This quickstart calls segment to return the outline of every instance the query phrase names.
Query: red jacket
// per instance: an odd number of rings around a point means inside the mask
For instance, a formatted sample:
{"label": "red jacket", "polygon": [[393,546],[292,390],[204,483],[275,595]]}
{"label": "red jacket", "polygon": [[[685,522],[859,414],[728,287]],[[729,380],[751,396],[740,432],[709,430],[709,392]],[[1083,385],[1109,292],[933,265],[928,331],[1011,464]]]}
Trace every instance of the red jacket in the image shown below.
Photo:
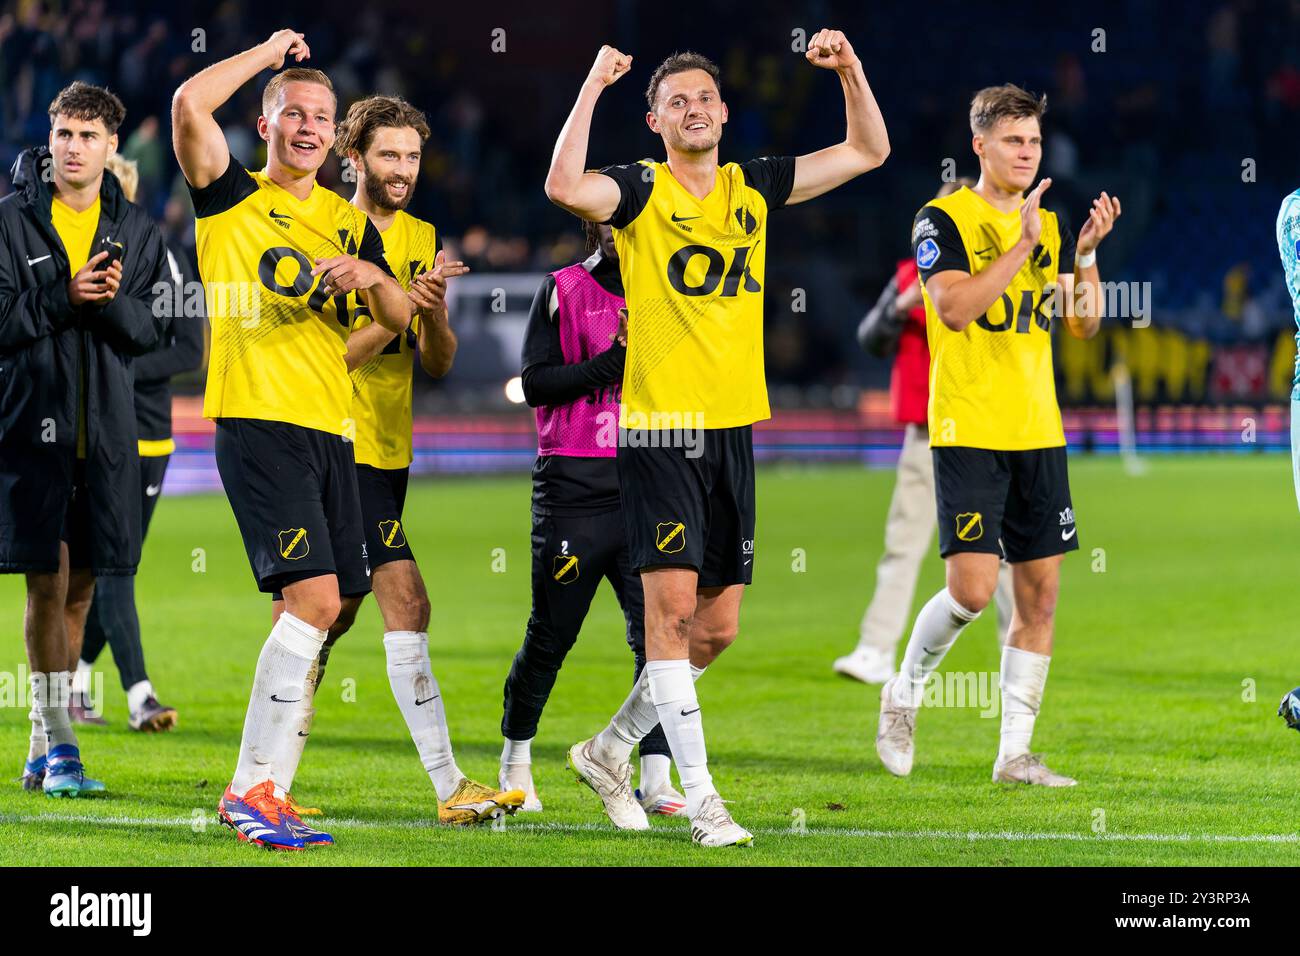
{"label": "red jacket", "polygon": [[[898,351],[893,365],[890,388],[891,410],[896,420],[903,424],[913,423],[923,424],[927,423],[929,354],[926,332],[925,310],[923,305],[909,311],[900,337]],[[897,286],[900,294],[918,281],[917,266],[913,257],[899,262],[896,273]]]}

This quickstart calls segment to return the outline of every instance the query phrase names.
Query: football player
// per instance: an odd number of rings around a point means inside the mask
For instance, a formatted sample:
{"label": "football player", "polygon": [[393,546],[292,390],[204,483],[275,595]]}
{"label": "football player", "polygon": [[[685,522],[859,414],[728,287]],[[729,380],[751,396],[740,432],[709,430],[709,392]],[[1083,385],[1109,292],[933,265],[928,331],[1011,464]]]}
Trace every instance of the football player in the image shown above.
{"label": "football player", "polygon": [[344,356],[349,330],[348,295],[355,292],[378,324],[399,335],[411,325],[412,302],[391,272],[379,231],[361,210],[315,180],[335,140],[336,98],[329,78],[318,70],[294,67],[275,74],[264,89],[257,131],[267,145],[267,167],[249,172],[231,153],[214,114],[235,92],[265,70],[280,70],[288,57],[301,64],[311,56],[305,37],[294,30],[280,30],[262,43],[202,71],[181,85],[173,98],[173,145],[195,206],[197,250],[213,337],[203,414],[216,422],[216,460],[258,587],[267,594],[283,593],[285,605],[258,657],[235,775],[219,802],[219,818],[243,839],[284,850],[334,842],[330,835],[305,825],[285,800],[289,781],[274,779],[278,757],[298,733],[301,691],[331,626],[371,588],[353,450],[348,438],[353,388]]}
{"label": "football player", "polygon": [[821,30],[808,41],[807,62],[836,72],[845,99],[847,133],[842,142],[810,154],[719,164],[719,145],[728,115],[715,63],[697,53],[677,53],[655,68],[646,91],[648,127],[662,139],[666,159],[586,171],[587,148],[595,105],[604,90],[628,72],[633,58],[607,46],[601,49],[556,143],[545,189],[551,201],[583,218],[612,225],[628,307],[628,351],[623,382],[617,467],[632,564],[641,572],[645,598],[647,665],[629,697],[605,731],[570,748],[569,764],[600,796],[612,820],[637,814],[628,786],[631,745],[661,723],[682,782],[694,842],[706,846],[748,845],[754,837],[732,819],[709,774],[701,712],[693,681],[736,637],[744,587],[751,582],[756,538],[752,423],[770,417],[761,347],[768,216],[782,207],[814,198],[882,164],[890,149],[883,119],[852,46],[839,30]]}
{"label": "football player", "polygon": [[946,585],[918,612],[899,673],[882,687],[876,752],[889,772],[905,777],[912,769],[915,720],[925,683],[964,628],[982,612],[994,594],[1003,557],[1012,567],[1014,611],[1001,662],[1002,721],[1000,745],[992,773],[994,781],[1064,787],[1077,781],[1049,769],[1029,748],[1048,673],[1062,559],[1080,545],[1068,480],[1065,438],[1055,391],[1051,338],[1052,320],[1062,318],[1071,334],[1086,339],[1096,335],[1102,316],[1096,249],[1121,213],[1120,201],[1103,192],[1093,202],[1077,239],[1060,216],[1040,206],[1051,179],[1035,183],[1042,154],[1041,120],[1046,101],[1012,85],[982,89],[974,96],[969,113],[973,149],[981,163],[978,183],[928,203],[916,216],[911,237],[926,308],[930,366],[929,440],[933,456],[941,557],[945,560]]}
{"label": "football player", "polygon": [[[448,323],[447,279],[469,271],[462,262],[446,262],[435,226],[406,213],[418,176],[423,145],[430,132],[424,114],[403,99],[376,95],[353,103],[339,126],[334,149],[357,180],[352,204],[365,212],[382,236],[385,258],[417,308],[407,329],[397,334],[373,320],[363,300],[349,300],[351,329],[345,358],[355,389],[352,411],[357,479],[372,587],[384,624],[383,640],[391,689],[438,799],[441,823],[472,824],[489,820],[500,812],[513,813],[524,800],[522,791],[499,791],[466,778],[454,760],[440,686],[432,671],[428,647],[429,598],[406,533],[403,512],[413,455],[412,428],[413,365],[417,353],[422,369],[436,378],[450,371],[457,343]],[[358,604],[350,604],[330,629],[297,703],[299,727],[275,768],[275,778],[290,787],[314,721],[314,700],[335,642],[353,625]],[[299,814],[320,811],[298,805],[290,795],[289,802]],[[273,614],[283,613],[283,601],[276,597]]]}

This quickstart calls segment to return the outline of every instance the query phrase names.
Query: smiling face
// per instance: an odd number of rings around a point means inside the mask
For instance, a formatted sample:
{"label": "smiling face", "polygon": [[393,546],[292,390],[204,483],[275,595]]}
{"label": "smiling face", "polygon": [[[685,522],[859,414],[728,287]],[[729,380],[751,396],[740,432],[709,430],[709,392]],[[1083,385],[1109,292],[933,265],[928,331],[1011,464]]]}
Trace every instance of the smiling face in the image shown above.
{"label": "smiling face", "polygon": [[118,140],[116,134],[110,135],[102,119],[84,120],[60,113],[53,118],[49,146],[52,155],[55,183],[58,188],[81,189],[97,183],[102,175],[108,156],[116,151]]}
{"label": "smiling face", "polygon": [[333,92],[325,86],[312,82],[292,81],[284,84],[276,105],[258,120],[259,135],[268,143],[268,165],[277,165],[302,174],[315,173],[324,162],[335,139],[335,101]]}
{"label": "smiling face", "polygon": [[661,136],[668,150],[687,153],[704,153],[716,149],[720,141],[723,125],[727,122],[728,112],[713,77],[703,69],[690,69],[667,76],[660,82],[654,111],[647,114],[647,122],[651,129]]}
{"label": "smiling face", "polygon": [[1042,156],[1042,140],[1039,120],[1033,116],[1000,118],[988,132],[973,136],[973,149],[980,158],[983,175],[1001,190],[1009,193],[1024,192],[1035,182]]}
{"label": "smiling face", "polygon": [[359,183],[372,207],[390,211],[403,210],[410,201],[419,171],[422,149],[420,134],[413,127],[380,127],[374,131],[369,147],[364,155],[351,157],[360,177]]}

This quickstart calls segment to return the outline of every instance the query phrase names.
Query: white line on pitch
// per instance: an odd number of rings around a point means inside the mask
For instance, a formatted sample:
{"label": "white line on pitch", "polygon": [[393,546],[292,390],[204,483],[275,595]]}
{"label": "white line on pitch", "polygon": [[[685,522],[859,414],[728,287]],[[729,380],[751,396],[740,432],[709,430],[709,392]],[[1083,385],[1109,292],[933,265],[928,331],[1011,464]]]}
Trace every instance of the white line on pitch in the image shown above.
{"label": "white line on pitch", "polygon": [[[768,836],[799,836],[866,839],[871,840],[958,840],[970,842],[1054,842],[1243,843],[1300,843],[1300,834],[1232,834],[1088,833],[1066,832],[932,830],[901,831],[857,828],[809,827],[802,834],[788,828],[756,828],[755,833]],[[155,826],[193,828],[195,821],[191,816],[145,818],[83,814],[20,814],[0,813],[0,824],[26,824],[51,822],[113,826]],[[434,820],[380,821],[349,818],[321,818],[321,828],[345,830],[429,829],[438,826]],[[506,824],[506,830],[530,833],[615,833],[608,824],[527,822],[515,819]],[[219,826],[214,813],[202,816],[205,826]],[[674,829],[660,829],[664,833],[675,833]]]}

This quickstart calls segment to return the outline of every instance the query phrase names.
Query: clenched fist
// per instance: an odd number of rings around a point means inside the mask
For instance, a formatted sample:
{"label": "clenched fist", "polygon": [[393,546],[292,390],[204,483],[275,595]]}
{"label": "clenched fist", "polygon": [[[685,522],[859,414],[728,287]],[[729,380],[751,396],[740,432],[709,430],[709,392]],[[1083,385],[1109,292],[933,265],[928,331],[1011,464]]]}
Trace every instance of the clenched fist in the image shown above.
{"label": "clenched fist", "polygon": [[632,60],[631,56],[623,54],[618,50],[608,45],[602,46],[588,75],[588,80],[597,82],[603,87],[607,87],[629,71]]}
{"label": "clenched fist", "polygon": [[841,31],[829,29],[823,29],[818,31],[808,43],[806,58],[810,63],[821,68],[838,70],[852,67],[858,60],[849,42]]}

